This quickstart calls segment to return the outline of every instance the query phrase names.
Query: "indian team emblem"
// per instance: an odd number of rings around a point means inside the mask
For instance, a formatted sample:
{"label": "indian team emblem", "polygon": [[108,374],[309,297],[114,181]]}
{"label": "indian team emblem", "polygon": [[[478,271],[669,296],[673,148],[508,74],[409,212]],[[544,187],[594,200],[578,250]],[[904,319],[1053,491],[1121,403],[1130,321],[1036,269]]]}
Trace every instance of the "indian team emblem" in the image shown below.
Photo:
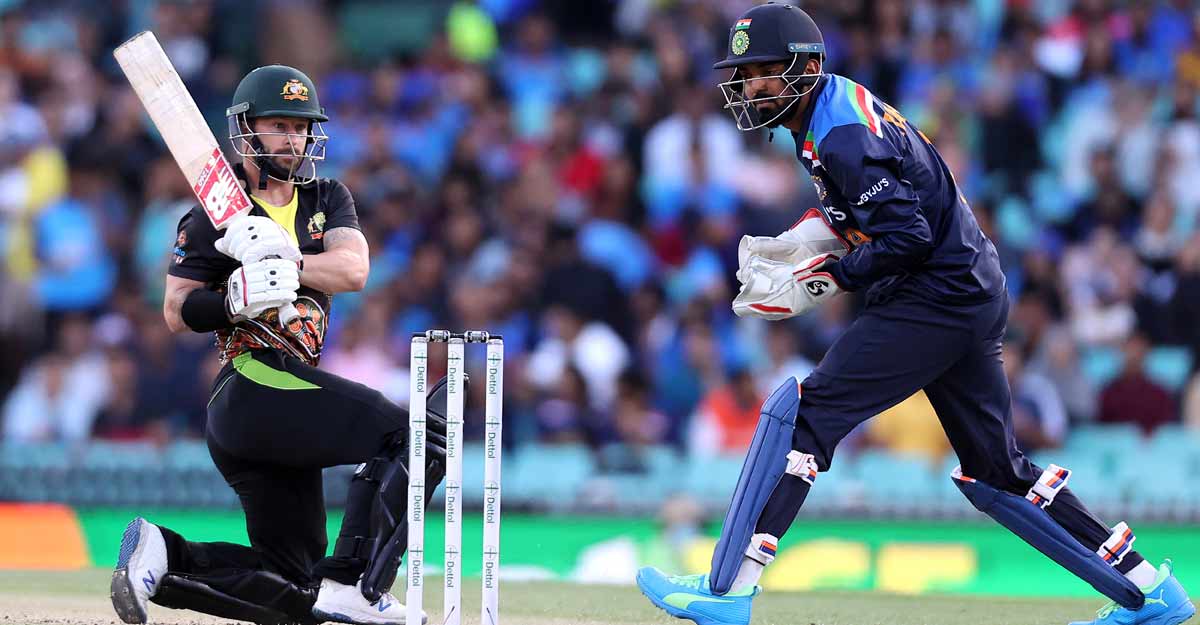
{"label": "indian team emblem", "polygon": [[736,55],[742,55],[748,50],[750,43],[750,38],[748,33],[743,30],[737,30],[734,34],[731,40],[731,51]]}
{"label": "indian team emblem", "polygon": [[283,86],[280,94],[284,100],[293,100],[308,101],[309,97],[308,95],[309,89],[299,79],[289,79]]}

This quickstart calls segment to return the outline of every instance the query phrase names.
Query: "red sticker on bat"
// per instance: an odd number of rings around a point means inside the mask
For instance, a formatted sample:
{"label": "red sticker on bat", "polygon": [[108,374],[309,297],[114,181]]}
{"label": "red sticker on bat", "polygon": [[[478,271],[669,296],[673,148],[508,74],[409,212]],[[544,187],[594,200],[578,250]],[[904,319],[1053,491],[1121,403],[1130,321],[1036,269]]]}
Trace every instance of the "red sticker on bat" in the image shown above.
{"label": "red sticker on bat", "polygon": [[227,221],[249,209],[249,200],[239,183],[230,165],[218,148],[214,148],[213,152],[194,185],[193,189],[213,224],[217,229],[221,229]]}

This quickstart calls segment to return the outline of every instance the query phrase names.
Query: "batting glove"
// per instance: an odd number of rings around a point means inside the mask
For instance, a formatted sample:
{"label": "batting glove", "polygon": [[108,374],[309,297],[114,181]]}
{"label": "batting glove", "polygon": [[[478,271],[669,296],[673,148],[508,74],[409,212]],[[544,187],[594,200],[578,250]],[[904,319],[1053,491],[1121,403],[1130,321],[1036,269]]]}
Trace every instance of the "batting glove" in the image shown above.
{"label": "batting glove", "polygon": [[235,219],[226,231],[225,235],[214,243],[217,250],[245,264],[273,257],[289,260],[296,264],[302,260],[301,252],[283,227],[268,217],[248,215]]}
{"label": "batting glove", "polygon": [[244,320],[257,318],[264,312],[295,301],[299,287],[299,272],[295,262],[287,259],[266,259],[244,265],[232,273],[227,281],[226,309],[231,319],[236,323]]}

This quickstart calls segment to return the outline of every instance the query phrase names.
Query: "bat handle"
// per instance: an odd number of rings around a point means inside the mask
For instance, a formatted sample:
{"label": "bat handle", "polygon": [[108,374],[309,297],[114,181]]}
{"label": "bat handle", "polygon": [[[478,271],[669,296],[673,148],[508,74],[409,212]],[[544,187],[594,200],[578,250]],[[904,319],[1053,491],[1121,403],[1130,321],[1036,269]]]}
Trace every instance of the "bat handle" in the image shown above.
{"label": "bat handle", "polygon": [[[299,313],[292,303],[287,303],[277,308],[278,317],[280,324],[283,329],[287,330],[290,323],[294,320],[300,317]],[[277,255],[273,255],[265,258],[277,259],[281,257]]]}
{"label": "bat handle", "polygon": [[290,303],[287,303],[277,308],[280,324],[286,329],[289,324],[300,316],[294,305]]}

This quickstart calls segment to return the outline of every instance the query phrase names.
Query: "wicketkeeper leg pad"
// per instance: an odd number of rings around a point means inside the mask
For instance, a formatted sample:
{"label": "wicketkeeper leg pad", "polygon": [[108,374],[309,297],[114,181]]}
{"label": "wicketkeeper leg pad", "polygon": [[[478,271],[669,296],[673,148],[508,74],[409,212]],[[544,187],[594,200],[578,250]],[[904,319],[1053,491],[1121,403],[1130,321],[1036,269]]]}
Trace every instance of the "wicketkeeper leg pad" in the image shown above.
{"label": "wicketkeeper leg pad", "polygon": [[1097,549],[1097,555],[1111,566],[1116,567],[1132,549],[1136,537],[1125,522],[1121,522],[1112,528],[1113,532],[1109,538]]}
{"label": "wicketkeeper leg pad", "polygon": [[792,376],[775,390],[762,406],[759,422],[748,450],[723,526],[722,532],[712,558],[710,581],[710,588],[713,593],[724,594],[729,591],[748,548],[758,519],[781,478],[788,471],[790,459],[799,470],[808,466],[801,457],[789,458],[800,398],[798,381]]}
{"label": "wicketkeeper leg pad", "polygon": [[[1112,567],[1115,562],[1109,562],[1077,541],[1042,508],[1042,502],[999,490],[987,484],[963,475],[959,466],[952,474],[952,480],[975,507],[991,517],[1036,549],[1091,585],[1098,591],[1124,607],[1136,609],[1143,605],[1144,595],[1135,585]],[[1041,497],[1049,495],[1047,503],[1052,500],[1055,493],[1030,493]],[[1056,488],[1061,489],[1065,482],[1065,475]]]}
{"label": "wicketkeeper leg pad", "polygon": [[1051,463],[1044,471],[1025,496],[1027,500],[1043,509],[1047,508],[1053,501],[1055,497],[1066,485],[1071,473],[1069,470]]}

